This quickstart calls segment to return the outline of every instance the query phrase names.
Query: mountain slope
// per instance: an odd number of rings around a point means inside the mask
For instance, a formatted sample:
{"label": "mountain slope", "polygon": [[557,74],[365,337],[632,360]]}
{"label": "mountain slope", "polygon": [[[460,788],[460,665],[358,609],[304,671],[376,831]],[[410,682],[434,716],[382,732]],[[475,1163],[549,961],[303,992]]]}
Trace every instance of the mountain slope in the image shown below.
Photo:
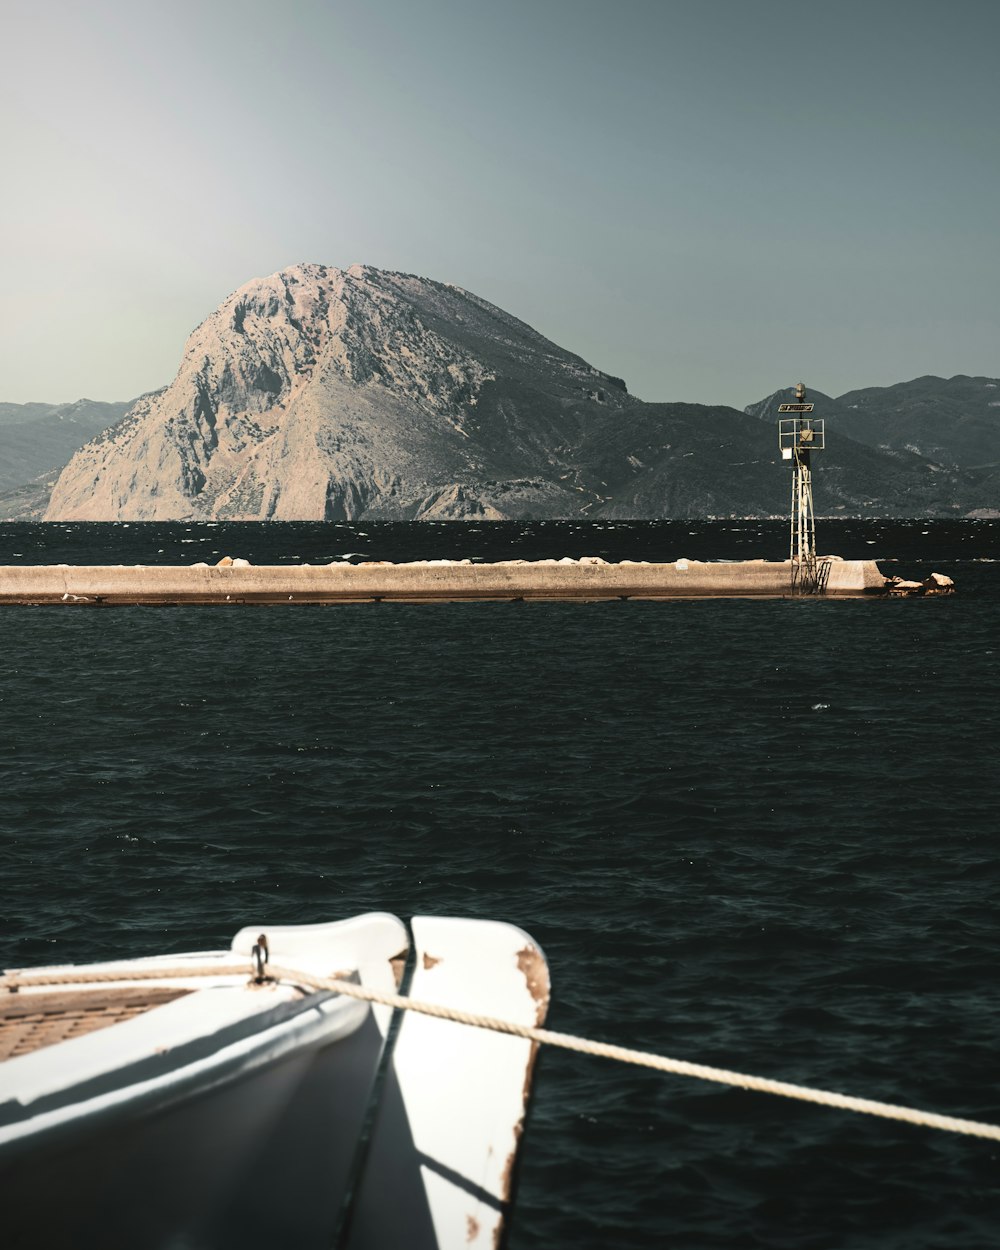
{"label": "mountain slope", "polygon": [[[345,271],[306,263],[244,285],[193,331],[171,386],[137,400],[124,419],[74,454],[52,493],[46,519],[411,519],[784,514],[789,477],[779,459],[768,400],[749,413],[689,404],[645,404],[629,396],[624,383],[560,348],[503,310],[458,287],[360,265]],[[939,467],[912,453],[888,453],[833,435],[815,489],[818,511],[871,515],[955,515],[986,503],[976,474]]]}
{"label": "mountain slope", "polygon": [[905,448],[942,463],[971,467],[1000,463],[1000,379],[958,375],[949,379],[927,376],[891,386],[854,390],[839,397],[838,404],[844,415],[841,428],[853,438],[872,445]]}
{"label": "mountain slope", "polygon": [[[835,399],[810,391],[810,397],[821,398],[830,433],[847,436],[866,445],[899,452],[908,451],[942,465],[965,467],[1000,466],[1000,379],[960,375],[947,379],[929,375],[892,385],[851,390]],[[746,412],[762,417],[776,416],[776,405],[791,396],[791,390],[783,390],[747,407]]]}
{"label": "mountain slope", "polygon": [[[602,507],[602,514],[622,517],[732,515],[783,515],[789,508],[791,474],[779,458],[776,423],[730,409],[685,405],[645,404],[632,413],[629,432],[633,447],[643,462],[643,471],[629,478],[622,460],[619,432],[611,429],[601,446],[603,472],[615,499]],[[906,516],[962,514],[979,497],[977,484],[961,470],[944,470],[911,453],[885,453],[842,437],[828,439],[828,449],[815,457],[814,492],[817,511],[822,514]],[[596,439],[590,439],[585,450],[593,458],[597,452]]]}
{"label": "mountain slope", "polygon": [[65,465],[72,453],[120,418],[130,407],[130,403],[103,403],[82,399],[73,403],[56,405],[34,403],[21,405],[0,404],[0,492],[22,485],[57,466]]}
{"label": "mountain slope", "polygon": [[[304,264],[240,288],[189,339],[177,378],[164,392],[141,400],[119,426],[78,453],[59,479],[47,515],[51,518],[172,518],[349,519],[374,510],[387,517],[442,515],[572,514],[579,507],[575,493],[560,484],[549,449],[567,435],[566,408],[591,409],[628,400],[624,385],[558,348],[516,319],[458,288],[358,266],[346,271]],[[506,507],[497,509],[489,496],[501,496]]]}

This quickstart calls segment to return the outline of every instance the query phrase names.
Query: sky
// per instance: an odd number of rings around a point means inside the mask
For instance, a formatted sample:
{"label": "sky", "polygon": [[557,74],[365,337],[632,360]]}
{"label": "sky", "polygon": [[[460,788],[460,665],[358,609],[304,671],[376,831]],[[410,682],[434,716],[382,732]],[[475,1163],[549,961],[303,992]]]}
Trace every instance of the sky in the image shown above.
{"label": "sky", "polygon": [[173,380],[188,333],[244,282],[306,260],[345,268],[359,262],[458,284],[511,312],[649,400],[745,405],[800,379],[829,395],[924,375],[1000,374],[1000,2],[986,0],[551,0],[0,0],[0,401],[124,400]]}

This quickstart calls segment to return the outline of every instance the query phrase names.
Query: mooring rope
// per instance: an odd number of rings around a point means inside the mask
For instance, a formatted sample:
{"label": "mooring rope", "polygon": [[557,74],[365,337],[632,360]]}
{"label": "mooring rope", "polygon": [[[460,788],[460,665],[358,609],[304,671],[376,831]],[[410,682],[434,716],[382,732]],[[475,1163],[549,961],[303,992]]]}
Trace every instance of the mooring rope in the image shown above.
{"label": "mooring rope", "polygon": [[0,976],[0,991],[16,992],[22,988],[67,985],[83,985],[168,979],[174,980],[188,978],[217,977],[222,979],[247,976],[247,964],[235,965],[218,963],[214,965],[198,965],[133,969],[109,969],[103,970],[80,967],[40,973],[22,972],[11,972]]}
{"label": "mooring rope", "polygon": [[[940,1114],[691,1062],[474,1013],[368,988],[340,978],[321,977],[300,970],[267,964],[266,980],[286,982],[320,992],[329,992],[396,1009],[412,1011],[435,1018],[522,1038],[531,1042],[673,1074],[962,1135],[1000,1141],[1000,1125]],[[218,964],[154,969],[94,971],[80,969],[46,973],[11,973],[0,977],[0,991],[38,986],[207,977],[246,977],[247,967]]]}

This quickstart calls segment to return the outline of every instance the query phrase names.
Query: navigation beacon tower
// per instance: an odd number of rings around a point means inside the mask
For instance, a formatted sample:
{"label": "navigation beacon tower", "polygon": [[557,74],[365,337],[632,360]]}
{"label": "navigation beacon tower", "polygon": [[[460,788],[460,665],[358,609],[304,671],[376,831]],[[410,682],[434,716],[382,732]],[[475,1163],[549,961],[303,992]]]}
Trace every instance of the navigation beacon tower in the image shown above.
{"label": "navigation beacon tower", "polygon": [[806,401],[805,385],[801,381],[796,387],[794,403],[783,403],[778,406],[778,414],[796,414],[779,418],[779,445],[783,459],[791,461],[793,470],[790,533],[791,588],[793,593],[804,594],[822,593],[829,573],[829,562],[819,560],[816,553],[815,528],[810,460],[813,452],[825,450],[825,422],[811,416],[814,404]]}

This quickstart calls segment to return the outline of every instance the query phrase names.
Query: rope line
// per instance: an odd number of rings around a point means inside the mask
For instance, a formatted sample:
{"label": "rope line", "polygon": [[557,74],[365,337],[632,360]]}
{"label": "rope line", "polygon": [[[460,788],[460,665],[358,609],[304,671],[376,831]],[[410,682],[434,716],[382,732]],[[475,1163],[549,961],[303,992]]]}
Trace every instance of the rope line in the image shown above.
{"label": "rope line", "polygon": [[122,982],[211,977],[247,977],[247,965],[197,965],[127,970],[123,969],[104,970],[77,968],[41,973],[12,972],[0,976],[0,991],[16,992],[21,988],[55,986],[68,984],[83,985]]}
{"label": "rope line", "polygon": [[[338,978],[330,978],[268,964],[267,978],[322,992],[338,993],[344,996],[520,1038],[538,1044],[710,1082],[963,1135],[1000,1142],[1000,1125],[956,1117],[700,1064],[465,1011],[372,989]],[[13,973],[0,977],[0,990],[12,991],[33,986],[206,977],[247,977],[247,967],[220,965],[95,972],[83,971],[37,974]]]}

